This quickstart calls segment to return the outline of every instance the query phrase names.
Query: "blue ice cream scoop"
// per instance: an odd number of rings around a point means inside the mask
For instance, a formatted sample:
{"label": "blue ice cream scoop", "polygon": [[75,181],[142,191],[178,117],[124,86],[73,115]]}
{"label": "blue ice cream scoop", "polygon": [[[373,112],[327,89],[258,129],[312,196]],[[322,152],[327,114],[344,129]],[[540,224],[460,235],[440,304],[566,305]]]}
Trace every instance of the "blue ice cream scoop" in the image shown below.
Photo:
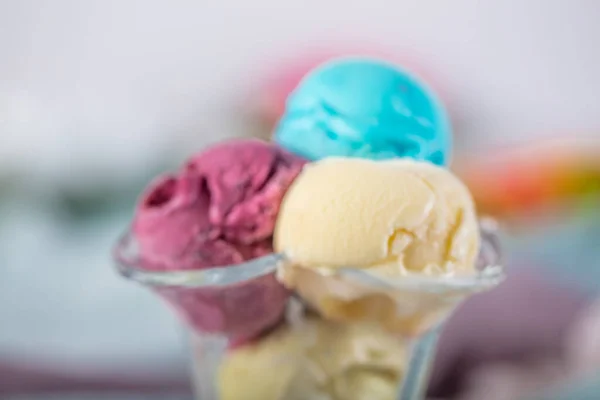
{"label": "blue ice cream scoop", "polygon": [[362,58],[342,58],[324,64],[312,71],[303,79],[287,100],[286,109],[275,130],[274,140],[286,149],[310,160],[316,160],[330,156],[360,157],[374,159],[409,157],[420,160],[426,160],[438,165],[447,165],[452,145],[451,129],[447,114],[440,100],[426,85],[415,77],[393,65],[378,60]]}

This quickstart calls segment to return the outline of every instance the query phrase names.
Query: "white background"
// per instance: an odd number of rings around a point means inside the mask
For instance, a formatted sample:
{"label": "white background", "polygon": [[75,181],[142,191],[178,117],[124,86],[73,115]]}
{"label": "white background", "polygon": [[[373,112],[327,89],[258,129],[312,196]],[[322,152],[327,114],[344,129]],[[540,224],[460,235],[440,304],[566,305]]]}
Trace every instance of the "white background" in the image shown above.
{"label": "white background", "polygon": [[372,0],[368,1],[314,0],[291,1],[267,0],[164,0],[1,0],[0,5],[0,135],[0,163],[34,168],[46,174],[71,174],[64,165],[87,164],[103,164],[108,169],[130,170],[156,156],[168,141],[191,133],[199,142],[233,134],[228,108],[244,97],[252,83],[272,62],[302,54],[303,49],[342,43],[374,44],[392,52],[414,54],[442,85],[450,103],[457,133],[483,139],[486,144],[559,134],[595,134],[600,129],[600,2],[593,0],[450,0]]}

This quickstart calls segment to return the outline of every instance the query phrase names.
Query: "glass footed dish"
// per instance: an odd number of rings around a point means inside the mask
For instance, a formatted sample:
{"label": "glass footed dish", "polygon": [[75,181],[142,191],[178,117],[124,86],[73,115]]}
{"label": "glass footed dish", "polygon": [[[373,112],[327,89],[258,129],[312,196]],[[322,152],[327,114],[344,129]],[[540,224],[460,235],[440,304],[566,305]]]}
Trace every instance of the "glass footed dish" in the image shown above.
{"label": "glass footed dish", "polygon": [[[224,381],[224,369],[229,359],[248,346],[266,347],[273,336],[281,335],[282,330],[295,331],[299,320],[317,320],[318,324],[341,324],[340,332],[347,332],[348,328],[361,330],[364,323],[374,322],[350,319],[331,322],[321,317],[308,316],[311,309],[322,310],[300,302],[277,282],[277,270],[285,267],[287,261],[285,255],[273,254],[239,264],[187,271],[149,271],[132,235],[128,232],[118,242],[114,250],[117,271],[123,276],[152,290],[167,302],[186,324],[190,339],[190,354],[192,362],[192,381],[197,398],[203,400],[236,400],[253,399],[261,391],[261,400],[280,400],[294,397],[310,399],[310,395],[281,392],[281,390],[301,390],[306,384],[291,383],[284,389],[277,382],[278,394],[264,394],[270,379],[275,380],[275,372],[262,373],[258,367],[248,371],[259,374],[249,385],[259,385],[255,387],[243,388],[243,378],[231,383]],[[360,269],[342,268],[334,278],[342,283],[369,289],[373,293],[393,293],[400,318],[391,325],[382,327],[407,350],[392,371],[385,371],[387,376],[394,371],[394,397],[379,397],[383,399],[419,400],[424,398],[438,335],[444,322],[458,305],[472,294],[492,289],[505,278],[495,220],[481,219],[480,224],[482,243],[475,273],[461,277],[408,276],[397,279],[382,278]],[[319,347],[319,343],[310,342],[302,352],[302,357]],[[321,378],[328,381],[323,386],[331,387],[330,382],[344,380],[338,376]],[[347,374],[347,369],[331,369],[336,374]],[[350,400],[364,399],[354,393]],[[364,398],[378,400],[367,393]],[[319,399],[328,399],[321,392]],[[285,353],[289,350],[281,347],[280,352]],[[301,372],[306,381],[306,370]],[[281,354],[286,361],[288,354]],[[242,392],[234,390],[238,385]],[[346,315],[341,307],[342,318]]]}

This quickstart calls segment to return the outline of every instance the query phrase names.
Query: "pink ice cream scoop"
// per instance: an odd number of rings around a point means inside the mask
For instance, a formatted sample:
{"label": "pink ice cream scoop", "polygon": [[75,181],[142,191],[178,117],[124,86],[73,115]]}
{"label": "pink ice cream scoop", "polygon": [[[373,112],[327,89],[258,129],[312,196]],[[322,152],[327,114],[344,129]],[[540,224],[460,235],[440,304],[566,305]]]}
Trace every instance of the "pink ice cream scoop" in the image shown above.
{"label": "pink ice cream scoop", "polygon": [[[133,226],[133,234],[138,245],[145,269],[156,271],[200,270],[211,268],[223,268],[272,253],[272,235],[281,200],[287,189],[304,165],[304,160],[272,144],[256,140],[232,140],[214,146],[194,156],[175,174],[156,179],[143,195],[137,208]],[[289,293],[276,280],[273,273],[240,283],[223,287],[188,288],[184,287],[155,287],[158,291],[192,327],[202,332],[225,334],[234,342],[251,338],[277,323],[282,316]]]}

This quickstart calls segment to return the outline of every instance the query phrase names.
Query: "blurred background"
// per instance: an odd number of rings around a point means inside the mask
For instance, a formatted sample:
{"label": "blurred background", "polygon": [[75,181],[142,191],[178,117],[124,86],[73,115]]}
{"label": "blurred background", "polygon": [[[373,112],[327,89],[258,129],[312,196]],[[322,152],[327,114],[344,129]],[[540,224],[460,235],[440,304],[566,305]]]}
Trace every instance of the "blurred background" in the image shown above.
{"label": "blurred background", "polygon": [[268,137],[289,92],[307,70],[330,57],[348,54],[375,55],[396,62],[426,80],[441,96],[449,110],[457,142],[452,167],[470,186],[482,211],[496,216],[502,224],[510,279],[497,290],[478,297],[461,308],[444,332],[432,381],[431,398],[466,400],[559,400],[600,399],[600,137],[600,3],[593,0],[529,0],[428,2],[416,0],[382,1],[305,0],[300,2],[255,1],[0,0],[0,399],[109,398],[189,398],[186,351],[181,328],[168,310],[150,293],[118,278],[110,261],[110,247],[127,227],[137,194],[156,172],[177,166],[183,157],[211,142],[230,137]]}

